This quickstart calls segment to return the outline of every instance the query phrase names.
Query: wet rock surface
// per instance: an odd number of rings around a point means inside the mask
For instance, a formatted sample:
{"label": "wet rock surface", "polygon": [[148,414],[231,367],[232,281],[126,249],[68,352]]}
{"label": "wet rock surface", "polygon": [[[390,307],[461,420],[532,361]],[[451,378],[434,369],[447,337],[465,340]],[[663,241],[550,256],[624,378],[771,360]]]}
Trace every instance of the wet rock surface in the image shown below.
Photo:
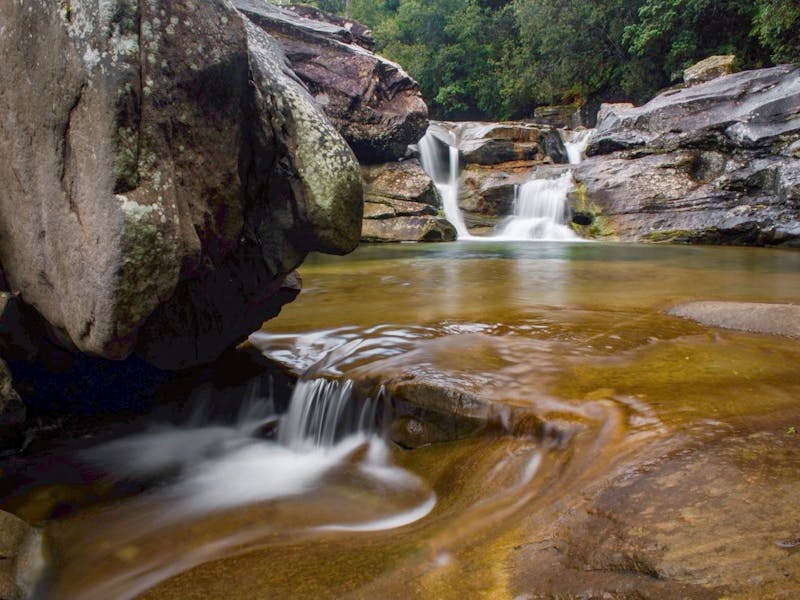
{"label": "wet rock surface", "polygon": [[273,39],[222,0],[187,5],[119,0],[101,11],[91,2],[3,4],[0,15],[5,27],[0,43],[4,58],[0,73],[5,83],[0,141],[2,194],[0,198],[0,257],[9,287],[46,319],[62,344],[89,354],[120,359],[135,351],[159,366],[174,368],[210,361],[272,316],[296,293],[296,284],[285,279],[311,249],[344,253],[357,245],[362,211],[360,173],[352,153],[300,83]]}
{"label": "wet rock surface", "polygon": [[578,166],[575,177],[598,215],[602,215],[621,240],[750,245],[800,245],[800,163],[792,149],[800,137],[800,67],[788,65],[724,76],[691,87],[664,92],[640,108],[629,105],[604,105],[599,114],[597,129],[586,152],[591,157]]}
{"label": "wet rock surface", "polygon": [[422,98],[417,84],[400,66],[365,49],[364,31],[345,22],[325,17],[325,21],[310,18],[316,13],[300,9],[299,13],[254,0],[235,0],[236,7],[276,39],[288,58],[292,69],[304,83],[333,124],[350,145],[362,163],[373,164],[403,158],[408,145],[421,139],[427,126],[427,108]]}

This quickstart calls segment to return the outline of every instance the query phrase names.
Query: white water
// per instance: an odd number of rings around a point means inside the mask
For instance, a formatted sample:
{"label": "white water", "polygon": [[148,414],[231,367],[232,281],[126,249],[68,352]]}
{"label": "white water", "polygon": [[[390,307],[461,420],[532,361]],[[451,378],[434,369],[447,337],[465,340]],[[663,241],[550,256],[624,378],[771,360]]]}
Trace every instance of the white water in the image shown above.
{"label": "white water", "polygon": [[[221,423],[219,416],[209,417],[208,402],[200,402],[187,423],[181,425],[159,424],[144,432],[116,440],[90,450],[86,458],[120,479],[158,480],[163,482],[151,496],[165,501],[170,508],[162,512],[159,521],[164,523],[236,507],[312,493],[323,493],[331,478],[357,482],[362,494],[366,488],[382,491],[385,510],[358,517],[364,512],[354,505],[352,514],[341,514],[342,522],[318,522],[317,528],[346,529],[354,531],[398,527],[423,517],[434,507],[436,497],[418,477],[392,464],[388,444],[379,431],[378,420],[385,401],[381,390],[376,398],[356,399],[351,381],[311,378],[300,380],[295,387],[287,413],[280,415],[275,414],[273,399],[250,390],[235,418]],[[402,510],[392,506],[392,497],[418,499],[410,505],[404,500]]]}
{"label": "white water", "polygon": [[569,163],[573,165],[579,164],[583,160],[585,151],[588,146],[593,130],[589,129],[575,131],[561,130],[562,140],[567,151]]}
{"label": "white water", "polygon": [[515,190],[514,214],[499,224],[492,239],[507,241],[527,241],[531,240],[548,241],[567,241],[580,239],[567,224],[567,196],[573,186],[571,170],[554,179],[534,179],[523,184]]}
{"label": "white water", "polygon": [[446,219],[457,229],[457,239],[473,239],[467,228],[458,205],[459,189],[459,155],[456,134],[449,131],[450,139],[448,146],[448,165],[443,165],[436,147],[437,143],[436,138],[428,131],[419,142],[420,158],[424,171],[430,176],[437,188],[442,198],[443,210]]}
{"label": "white water", "polygon": [[[473,236],[469,233],[458,205],[459,158],[456,135],[450,131],[451,140],[449,144],[448,165],[443,165],[437,147],[437,141],[430,131],[419,141],[420,155],[423,168],[433,180],[442,197],[445,217],[455,226],[458,240],[497,241],[576,241],[581,239],[568,225],[567,197],[574,184],[571,171],[566,172],[557,178],[531,180],[515,188],[514,213],[496,225],[494,234],[490,236]],[[561,133],[570,164],[580,164],[593,130],[563,131]]]}

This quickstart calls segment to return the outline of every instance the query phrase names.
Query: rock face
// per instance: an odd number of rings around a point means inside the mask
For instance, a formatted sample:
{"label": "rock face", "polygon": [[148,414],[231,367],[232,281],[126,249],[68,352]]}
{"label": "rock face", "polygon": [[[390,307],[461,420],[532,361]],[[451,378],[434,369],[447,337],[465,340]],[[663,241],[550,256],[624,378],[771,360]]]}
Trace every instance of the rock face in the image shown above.
{"label": "rock face", "polygon": [[297,12],[272,6],[260,0],[235,0],[235,6],[276,39],[287,56],[295,73],[306,85],[332,122],[364,164],[375,164],[395,160],[404,156],[408,145],[417,142],[424,134],[427,124],[427,109],[415,81],[399,66],[369,51],[371,36],[367,31],[343,20],[327,17],[327,22],[318,20],[319,14],[302,9]]}
{"label": "rock face", "polygon": [[416,158],[404,161],[362,167],[365,197],[364,221],[362,227],[362,241],[369,242],[426,241],[451,241],[455,239],[455,229],[445,220],[438,217],[441,199],[432,180],[425,173]]}
{"label": "rock face", "polygon": [[523,160],[532,161],[550,161],[558,163],[568,163],[567,154],[558,131],[554,128],[538,126],[516,122],[506,122],[502,123],[465,123],[457,125],[458,137],[458,145],[462,161],[467,164],[492,165]]}
{"label": "rock face", "polygon": [[534,110],[534,115],[532,121],[537,124],[546,125],[554,127],[574,129],[587,124],[583,122],[581,112],[582,106],[578,104],[569,104],[565,105],[538,106]]}
{"label": "rock face", "polygon": [[592,157],[577,167],[576,176],[584,200],[623,241],[670,241],[723,244],[800,245],[800,90],[800,66],[783,66],[729,75],[684,89],[667,91],[638,109],[628,105],[605,105],[599,115],[598,126],[586,153]]}
{"label": "rock face", "polygon": [[64,3],[37,0],[25,3],[8,2],[1,5],[0,73],[0,258],[9,286],[48,321],[63,343],[89,354],[121,359],[135,350],[157,366],[175,368],[208,361],[258,327],[297,292],[297,281],[287,278],[310,250],[343,253],[353,249],[359,240],[362,206],[360,171],[353,154],[298,81],[272,37],[223,0],[176,4],[165,0],[94,2],[79,0]]}

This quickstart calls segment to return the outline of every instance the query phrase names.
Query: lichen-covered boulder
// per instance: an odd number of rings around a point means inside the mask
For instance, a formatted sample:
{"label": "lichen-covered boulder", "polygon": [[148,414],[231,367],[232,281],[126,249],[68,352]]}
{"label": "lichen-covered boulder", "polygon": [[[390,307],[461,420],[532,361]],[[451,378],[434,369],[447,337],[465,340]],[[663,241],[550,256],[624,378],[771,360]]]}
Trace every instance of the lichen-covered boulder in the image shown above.
{"label": "lichen-covered boulder", "polygon": [[692,85],[705,82],[732,73],[734,69],[734,64],[736,59],[735,55],[715,55],[702,60],[683,71],[683,77],[685,84]]}
{"label": "lichen-covered boulder", "polygon": [[72,0],[68,3],[35,0],[0,3],[0,81],[0,257],[10,289],[38,310],[64,344],[90,354],[121,360],[135,350],[157,366],[176,368],[209,361],[254,330],[296,292],[297,282],[285,280],[310,250],[343,253],[353,249],[359,240],[362,205],[360,173],[354,156],[292,72],[275,42],[224,0],[176,3],[165,0]]}
{"label": "lichen-covered boulder", "polygon": [[276,39],[287,56],[295,73],[306,85],[332,122],[350,145],[363,164],[375,164],[395,160],[404,156],[408,145],[417,142],[424,134],[427,127],[427,109],[416,82],[398,65],[369,51],[365,46],[363,30],[331,18],[322,19],[312,11],[295,12],[268,4],[261,0],[234,0],[235,6]]}

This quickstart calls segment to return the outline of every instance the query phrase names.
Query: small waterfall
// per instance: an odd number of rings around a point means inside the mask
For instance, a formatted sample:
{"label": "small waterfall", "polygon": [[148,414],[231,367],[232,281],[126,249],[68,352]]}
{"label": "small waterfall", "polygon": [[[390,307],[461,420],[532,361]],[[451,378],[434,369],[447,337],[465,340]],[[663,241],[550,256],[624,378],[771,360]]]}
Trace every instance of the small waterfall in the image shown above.
{"label": "small waterfall", "polygon": [[330,448],[347,436],[354,435],[370,436],[377,433],[377,418],[382,394],[375,400],[368,398],[362,403],[356,402],[353,397],[353,386],[350,380],[340,381],[320,378],[316,379],[298,381],[292,396],[288,412],[282,417],[279,429],[278,440],[282,445],[297,450],[308,448]]}
{"label": "small waterfall", "polygon": [[536,179],[528,181],[515,189],[514,214],[498,226],[498,233],[491,239],[513,241],[539,240],[544,241],[563,241],[580,239],[567,224],[567,196],[573,185],[572,172],[568,171],[555,179]]}
{"label": "small waterfall", "polygon": [[429,129],[419,143],[420,159],[424,170],[434,182],[442,198],[445,217],[457,230],[457,239],[468,239],[472,238],[466,226],[458,204],[459,189],[458,185],[459,177],[459,154],[455,132],[449,132],[450,140],[448,147],[448,163],[445,167],[438,151],[436,138]]}
{"label": "small waterfall", "polygon": [[592,134],[593,130],[589,129],[575,131],[567,130],[560,130],[563,142],[567,152],[569,163],[573,165],[579,164],[582,160]]}

